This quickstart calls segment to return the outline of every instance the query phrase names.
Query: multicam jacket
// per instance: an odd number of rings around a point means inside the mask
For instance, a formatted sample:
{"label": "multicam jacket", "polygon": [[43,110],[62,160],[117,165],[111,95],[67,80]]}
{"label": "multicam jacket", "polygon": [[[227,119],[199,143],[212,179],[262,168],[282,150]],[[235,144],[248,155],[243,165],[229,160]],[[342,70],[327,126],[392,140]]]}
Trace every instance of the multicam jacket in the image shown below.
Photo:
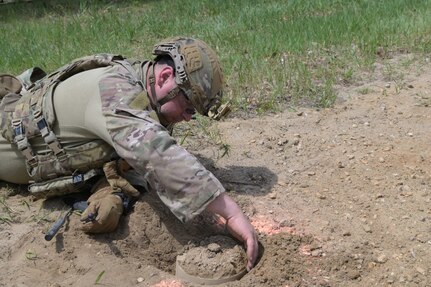
{"label": "multicam jacket", "polygon": [[[104,162],[117,157],[125,159],[138,175],[139,184],[156,191],[163,202],[183,222],[189,220],[204,210],[208,204],[224,191],[222,184],[195,157],[179,146],[166,128],[160,124],[156,114],[149,104],[145,80],[149,62],[139,62],[123,61],[119,63],[113,63],[108,66],[81,72],[65,80],[53,91],[51,101],[45,99],[43,109],[53,109],[45,114],[56,114],[53,126],[53,130],[66,154],[71,155],[75,151],[75,161],[69,162],[68,170],[72,170],[76,167],[82,174],[95,167],[94,162]],[[80,146],[89,146],[98,151],[90,156],[80,156]],[[36,154],[47,149],[36,148]],[[99,158],[93,158],[96,153]]]}

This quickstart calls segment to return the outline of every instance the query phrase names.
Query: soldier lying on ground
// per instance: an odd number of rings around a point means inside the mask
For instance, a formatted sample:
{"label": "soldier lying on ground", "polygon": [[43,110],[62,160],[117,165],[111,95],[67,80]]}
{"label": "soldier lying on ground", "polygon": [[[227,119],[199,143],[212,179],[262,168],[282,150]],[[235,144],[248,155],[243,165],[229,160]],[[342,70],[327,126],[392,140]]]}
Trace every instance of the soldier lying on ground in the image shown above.
{"label": "soldier lying on ground", "polygon": [[123,201],[140,195],[133,185],[142,185],[148,190],[155,190],[162,201],[182,222],[186,222],[205,210],[222,216],[230,233],[246,245],[248,260],[247,269],[253,268],[258,252],[258,243],[255,231],[248,219],[235,202],[226,193],[221,183],[195,157],[179,146],[171,136],[173,124],[183,121],[189,121],[195,112],[218,119],[222,116],[221,103],[223,83],[223,76],[216,53],[203,42],[189,37],[166,40],[155,46],[153,53],[156,57],[154,61],[142,61],[126,59],[120,56],[102,54],[79,59],[48,75],[38,68],[31,69],[16,78],[9,75],[0,76],[1,115],[0,162],[0,180],[20,184],[29,184],[29,190],[37,198],[45,198],[78,192],[90,185],[92,194],[88,199],[88,208],[82,213],[83,231],[90,233],[110,232],[116,229],[123,207]]}

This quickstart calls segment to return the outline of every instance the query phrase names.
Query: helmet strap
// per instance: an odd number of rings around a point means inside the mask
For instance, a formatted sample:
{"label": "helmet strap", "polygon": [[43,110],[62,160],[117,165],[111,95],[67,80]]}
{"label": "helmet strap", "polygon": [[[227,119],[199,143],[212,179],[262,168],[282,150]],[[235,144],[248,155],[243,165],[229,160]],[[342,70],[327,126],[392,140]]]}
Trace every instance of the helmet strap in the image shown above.
{"label": "helmet strap", "polygon": [[155,75],[154,71],[155,67],[155,64],[152,63],[148,69],[148,79],[151,91],[151,99],[152,105],[156,105],[155,106],[157,113],[160,113],[160,106],[157,100],[156,92],[155,87]]}
{"label": "helmet strap", "polygon": [[178,86],[173,89],[163,98],[158,101],[158,105],[159,103],[161,107],[162,106],[177,96],[181,89]]}

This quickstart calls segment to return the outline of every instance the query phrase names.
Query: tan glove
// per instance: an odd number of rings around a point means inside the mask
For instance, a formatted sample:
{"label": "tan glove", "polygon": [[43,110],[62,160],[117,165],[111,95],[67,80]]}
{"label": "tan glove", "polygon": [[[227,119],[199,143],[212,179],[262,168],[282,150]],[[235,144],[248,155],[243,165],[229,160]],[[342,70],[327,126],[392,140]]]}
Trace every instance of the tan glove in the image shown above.
{"label": "tan glove", "polygon": [[93,193],[87,201],[88,206],[81,215],[81,220],[83,224],[81,228],[85,233],[105,233],[114,231],[117,227],[120,217],[123,212],[123,203],[121,198],[117,195],[113,194],[115,192],[104,178],[93,187]]}
{"label": "tan glove", "polygon": [[104,164],[103,168],[106,178],[113,189],[117,192],[122,192],[128,196],[133,197],[139,197],[139,191],[132,186],[122,175],[126,171],[131,168],[124,159],[118,159],[120,160],[108,162]]}

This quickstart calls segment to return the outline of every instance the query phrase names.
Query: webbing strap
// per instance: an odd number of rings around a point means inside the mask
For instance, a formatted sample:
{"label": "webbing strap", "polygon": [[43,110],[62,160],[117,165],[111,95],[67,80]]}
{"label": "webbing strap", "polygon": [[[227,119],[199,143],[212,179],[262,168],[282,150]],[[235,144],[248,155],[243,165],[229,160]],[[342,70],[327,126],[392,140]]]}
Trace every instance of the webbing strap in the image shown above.
{"label": "webbing strap", "polygon": [[149,77],[148,77],[151,90],[151,95],[153,102],[156,106],[156,110],[159,115],[160,113],[160,111],[161,105],[158,103],[155,88],[155,75],[154,71],[155,67],[155,64],[152,64],[148,69]]}
{"label": "webbing strap", "polygon": [[89,180],[103,173],[101,170],[93,169],[85,173],[76,173],[72,175],[66,176],[57,177],[53,179],[47,180],[40,182],[33,183],[28,186],[28,189],[33,196],[37,199],[42,198],[48,198],[61,196],[79,192],[86,190],[86,183],[90,183]]}
{"label": "webbing strap", "polygon": [[14,142],[16,143],[17,147],[24,156],[25,157],[27,162],[31,167],[35,167],[37,164],[37,159],[34,155],[33,151],[25,134],[25,130],[21,119],[14,119],[13,121],[12,119],[12,124],[14,135]]}
{"label": "webbing strap", "polygon": [[162,106],[177,96],[181,90],[178,86],[173,89],[163,98],[158,101],[159,105]]}
{"label": "webbing strap", "polygon": [[[162,114],[161,111],[161,105],[159,101],[157,101],[157,98],[155,88],[154,63],[153,65],[148,68],[149,77],[148,77],[151,90],[151,96],[153,101],[151,103],[154,109],[153,105],[155,105],[155,107],[157,114],[157,119],[158,117],[160,123],[164,126],[172,133],[172,130],[173,124],[169,123]],[[153,104],[154,101],[155,104]]]}
{"label": "webbing strap", "polygon": [[51,129],[49,128],[41,110],[37,109],[34,112],[34,117],[38,128],[41,133],[43,139],[48,146],[53,152],[56,157],[61,161],[65,160],[66,159],[66,155],[60,143],[55,135]]}

